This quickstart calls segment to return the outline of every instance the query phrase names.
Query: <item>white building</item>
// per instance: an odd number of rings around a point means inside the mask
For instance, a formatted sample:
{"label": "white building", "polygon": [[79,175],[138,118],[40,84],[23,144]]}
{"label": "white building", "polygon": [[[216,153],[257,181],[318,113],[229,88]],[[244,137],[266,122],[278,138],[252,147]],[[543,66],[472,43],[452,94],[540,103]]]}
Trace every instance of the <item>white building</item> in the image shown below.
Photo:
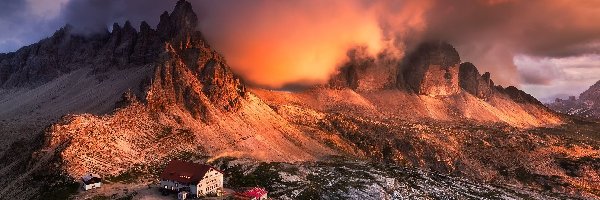
{"label": "white building", "polygon": [[161,188],[175,192],[184,191],[188,191],[192,197],[199,197],[211,194],[218,195],[223,187],[223,173],[219,170],[211,166],[207,165],[193,163],[176,160],[171,160],[160,176],[161,181],[160,182]]}
{"label": "white building", "polygon": [[89,174],[86,175],[82,177],[83,186],[82,184],[82,186],[83,190],[87,191],[88,190],[101,187],[102,183],[102,181],[99,175],[89,173]]}

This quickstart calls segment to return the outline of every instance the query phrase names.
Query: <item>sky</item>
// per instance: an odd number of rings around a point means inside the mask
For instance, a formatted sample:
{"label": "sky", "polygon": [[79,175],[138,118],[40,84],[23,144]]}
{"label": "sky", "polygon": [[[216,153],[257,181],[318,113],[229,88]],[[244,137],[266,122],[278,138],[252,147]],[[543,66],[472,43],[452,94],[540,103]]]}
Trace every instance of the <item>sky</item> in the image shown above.
{"label": "sky", "polygon": [[[233,69],[245,79],[256,84],[275,88],[290,84],[313,84],[325,82],[343,63],[348,61],[347,50],[358,47],[367,47],[369,54],[376,55],[383,52],[400,58],[420,41],[432,39],[443,39],[454,45],[459,52],[463,62],[469,61],[475,64],[481,72],[489,71],[496,83],[505,86],[514,85],[544,101],[579,94],[600,79],[600,0],[424,0],[291,0],[287,1],[269,0],[244,1],[228,0],[211,1],[207,0],[190,0],[199,18],[199,28],[213,47],[223,54]],[[115,22],[122,24],[129,18],[135,26],[145,19],[151,26],[156,26],[160,13],[173,10],[176,0],[3,0],[0,9],[0,27],[7,27],[0,29],[0,52],[10,52],[49,36],[66,23],[71,24],[83,34],[104,30]]]}

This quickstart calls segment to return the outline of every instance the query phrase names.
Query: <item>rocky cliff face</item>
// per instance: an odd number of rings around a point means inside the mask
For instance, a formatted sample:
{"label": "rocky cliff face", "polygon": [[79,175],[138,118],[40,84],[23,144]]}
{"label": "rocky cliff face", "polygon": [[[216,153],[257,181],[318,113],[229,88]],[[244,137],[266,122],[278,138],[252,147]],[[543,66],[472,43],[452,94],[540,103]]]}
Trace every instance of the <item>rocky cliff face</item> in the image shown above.
{"label": "rocky cliff face", "polygon": [[482,99],[486,99],[493,94],[494,84],[490,77],[491,76],[489,72],[487,72],[481,75],[478,70],[473,64],[469,62],[465,62],[460,65],[459,73],[460,79],[460,86],[467,92],[477,97]]}
{"label": "rocky cliff face", "polygon": [[[222,57],[209,46],[203,38],[200,32],[196,31],[197,19],[189,2],[179,1],[170,16],[167,12],[162,15],[157,30],[161,37],[169,38],[163,47],[165,50],[158,60],[153,85],[149,92],[148,99],[151,107],[164,107],[168,104],[176,103],[186,108],[196,118],[200,117],[206,120],[207,116],[207,104],[214,104],[217,108],[230,111],[237,110],[240,106],[241,99],[245,96],[246,90],[240,79],[233,73]],[[207,98],[211,101],[206,102],[201,98]]]}
{"label": "rocky cliff face", "polygon": [[547,104],[549,108],[561,113],[575,116],[590,119],[600,119],[600,81],[598,81],[587,90],[580,94],[578,100],[574,95],[568,99],[556,99],[555,102]]}
{"label": "rocky cliff face", "polygon": [[424,42],[412,52],[408,54],[401,65],[402,70],[397,82],[401,88],[406,84],[407,88],[418,94],[430,96],[449,96],[460,92],[459,79],[459,65],[461,61],[458,52],[449,44],[442,42]]}
{"label": "rocky cliff face", "polygon": [[358,48],[350,51],[348,55],[350,59],[329,81],[329,88],[340,89],[349,89],[359,92],[370,92],[386,90],[398,90],[404,92],[436,98],[443,98],[455,96],[465,92],[494,105],[492,98],[498,98],[507,99],[516,104],[528,104],[541,110],[546,110],[545,106],[534,97],[513,86],[505,87],[495,85],[489,72],[480,74],[476,66],[469,62],[462,63],[459,54],[453,46],[447,43],[439,41],[430,41],[422,43],[399,60],[388,57],[383,53],[375,57],[371,57],[362,49]]}

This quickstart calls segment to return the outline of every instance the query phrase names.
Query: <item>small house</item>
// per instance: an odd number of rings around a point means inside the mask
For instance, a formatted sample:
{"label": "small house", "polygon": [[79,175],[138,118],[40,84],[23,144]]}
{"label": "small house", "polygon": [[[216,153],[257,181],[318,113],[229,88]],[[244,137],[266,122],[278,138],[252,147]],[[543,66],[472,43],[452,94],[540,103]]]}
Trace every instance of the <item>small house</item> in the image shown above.
{"label": "small house", "polygon": [[90,173],[82,177],[82,183],[83,181],[82,189],[86,191],[91,189],[98,188],[102,186],[102,180],[99,175],[98,175]]}
{"label": "small house", "polygon": [[160,176],[160,181],[161,189],[166,190],[164,191],[179,192],[184,191],[189,192],[189,197],[194,197],[196,198],[209,195],[218,195],[223,187],[223,172],[211,166],[207,165],[181,161],[177,160],[171,160],[168,164]]}
{"label": "small house", "polygon": [[181,200],[186,200],[187,198],[188,192],[184,191],[182,191],[178,193],[178,198],[176,199]]}
{"label": "small house", "polygon": [[247,188],[243,189],[238,192],[235,193],[235,199],[244,200],[264,200],[268,199],[267,195],[268,193],[266,189],[258,187],[253,187],[251,188]]}

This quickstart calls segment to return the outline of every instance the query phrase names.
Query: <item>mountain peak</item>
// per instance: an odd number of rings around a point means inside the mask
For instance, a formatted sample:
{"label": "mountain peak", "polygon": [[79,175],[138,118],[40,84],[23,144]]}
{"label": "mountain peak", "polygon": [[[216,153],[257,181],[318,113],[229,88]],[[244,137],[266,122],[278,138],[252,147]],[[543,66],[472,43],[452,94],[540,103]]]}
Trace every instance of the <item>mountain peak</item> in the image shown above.
{"label": "mountain peak", "polygon": [[456,50],[452,45],[448,43],[443,41],[436,40],[434,41],[427,41],[420,44],[415,50],[412,55],[414,55],[413,59],[419,59],[429,65],[437,65],[445,67],[452,66],[458,64],[460,64],[461,60],[459,54]]}
{"label": "mountain peak", "polygon": [[180,29],[193,30],[196,28],[198,21],[197,16],[193,10],[191,3],[187,1],[183,0],[179,0],[177,3],[175,8],[170,17],[176,27],[176,28]]}
{"label": "mountain peak", "polygon": [[[458,75],[459,73],[460,56],[453,46],[445,42],[439,41],[429,41],[421,43],[414,51],[408,54],[402,64],[403,75],[399,77],[397,82],[401,84],[405,83],[408,88],[419,94],[431,96],[446,96],[458,93],[460,91]],[[399,84],[400,88],[405,87]]]}
{"label": "mountain peak", "polygon": [[171,14],[165,11],[160,17],[160,21],[157,27],[158,32],[160,33],[162,38],[169,38],[176,35],[180,33],[190,32],[195,30],[197,26],[198,22],[197,16],[193,10],[191,3],[187,1],[183,0],[179,0]]}

